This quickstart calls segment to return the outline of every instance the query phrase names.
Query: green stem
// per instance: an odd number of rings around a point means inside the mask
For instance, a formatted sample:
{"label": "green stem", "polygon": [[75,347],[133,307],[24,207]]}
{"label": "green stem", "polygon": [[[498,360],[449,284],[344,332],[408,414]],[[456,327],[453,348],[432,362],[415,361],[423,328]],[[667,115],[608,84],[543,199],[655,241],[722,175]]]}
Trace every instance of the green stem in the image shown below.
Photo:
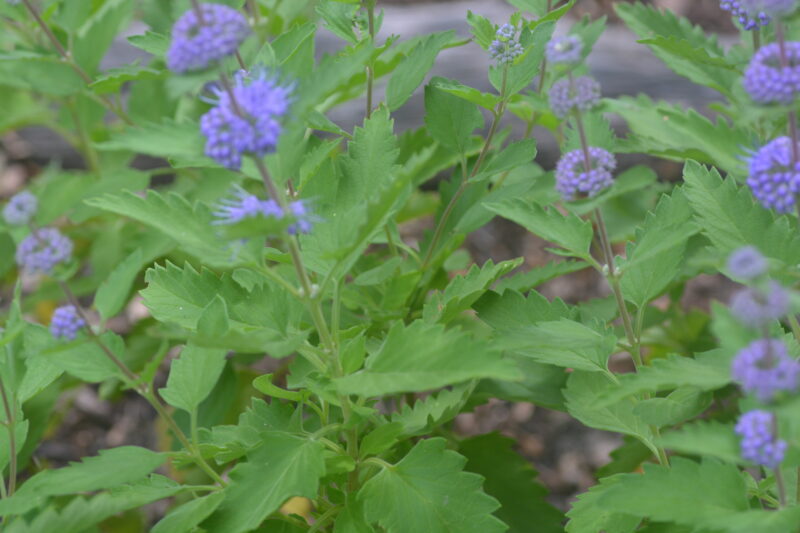
{"label": "green stem", "polygon": [[[94,81],[84,69],[73,59],[71,55],[63,46],[47,24],[42,18],[39,12],[33,5],[30,0],[22,0],[28,12],[34,19],[37,24],[43,31],[64,62],[78,74],[87,85],[91,85]],[[115,114],[128,125],[133,125],[133,121],[125,112],[121,107],[117,107],[107,96],[99,96],[90,90],[89,95],[110,111]]]}
{"label": "green stem", "polygon": [[208,464],[195,446],[191,443],[161,402],[155,394],[151,391],[149,386],[141,382],[141,378],[128,368],[105,344],[91,328],[88,318],[83,311],[77,298],[64,281],[58,279],[58,283],[70,304],[75,308],[78,315],[84,322],[84,330],[92,342],[99,347],[108,358],[117,366],[133,388],[152,406],[173,432],[187,451],[192,455],[194,462],[214,480],[222,486],[226,486],[225,482]]}
{"label": "green stem", "polygon": [[300,297],[300,294],[295,287],[284,278],[276,272],[270,267],[259,264],[255,265],[255,269],[279,284],[284,288],[291,294],[296,297]]}
{"label": "green stem", "polygon": [[15,429],[16,425],[15,407],[10,400],[8,394],[1,376],[0,377],[0,395],[2,398],[3,407],[6,415],[6,425],[9,435],[9,472],[8,489],[6,493],[4,485],[3,487],[4,497],[12,497],[16,489],[17,465],[17,453]]}
{"label": "green stem", "polygon": [[219,475],[204,459],[196,445],[189,441],[185,434],[180,428],[156,395],[148,388],[143,387],[140,391],[140,393],[156,411],[166,423],[187,451],[191,454],[195,464],[199,467],[212,479],[224,488],[227,484]]}
{"label": "green stem", "polygon": [[782,508],[786,507],[787,501],[786,486],[781,472],[780,467],[774,468],[774,473],[778,490],[779,496],[780,507]]}
{"label": "green stem", "polygon": [[388,223],[384,228],[385,234],[387,241],[387,245],[389,249],[390,254],[394,257],[398,256],[398,250],[393,238]]}
{"label": "green stem", "polygon": [[643,362],[638,343],[635,335],[631,317],[624,300],[619,279],[614,262],[614,255],[608,235],[606,227],[601,211],[598,207],[595,211],[596,222],[600,239],[604,262],[608,271],[604,273],[614,294],[628,342],[632,348],[631,352],[631,356],[637,368],[641,367]]}
{"label": "green stem", "polygon": [[309,529],[307,533],[315,533],[323,530],[334,517],[340,512],[341,508],[338,506],[334,506],[329,509],[321,516],[317,520],[315,524]]}
{"label": "green stem", "polygon": [[507,88],[508,66],[506,66],[503,71],[503,75],[500,95],[501,99],[496,110],[493,113],[493,118],[492,123],[483,147],[473,168],[469,175],[462,171],[462,181],[457,190],[446,207],[437,225],[432,240],[423,260],[422,265],[420,270],[424,272],[428,268],[444,232],[447,223],[458,201],[464,193],[469,183],[469,180],[476,176],[491,148],[492,142],[497,131],[501,120],[504,114],[507,103],[506,92]]}
{"label": "green stem", "polygon": [[[374,77],[374,67],[371,58],[366,67],[367,86],[366,107],[366,117],[370,119],[373,105]],[[376,0],[366,0],[366,6],[368,18],[368,30],[371,44],[374,46],[375,36],[375,19],[374,12]]]}
{"label": "green stem", "polygon": [[91,140],[77,111],[74,101],[70,100],[66,104],[78,132],[78,136],[80,148],[83,153],[87,167],[95,174],[100,175],[100,165],[98,155],[92,144]]}

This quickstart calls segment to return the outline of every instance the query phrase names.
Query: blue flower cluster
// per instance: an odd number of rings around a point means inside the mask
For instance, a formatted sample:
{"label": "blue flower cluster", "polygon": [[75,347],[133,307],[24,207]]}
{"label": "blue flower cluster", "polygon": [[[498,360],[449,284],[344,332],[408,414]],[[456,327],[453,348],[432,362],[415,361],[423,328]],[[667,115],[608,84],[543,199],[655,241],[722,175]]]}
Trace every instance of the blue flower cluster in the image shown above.
{"label": "blue flower cluster", "polygon": [[793,161],[792,142],[789,137],[780,137],[771,141],[756,152],[751,158],[749,164],[749,175],[747,183],[756,199],[766,208],[771,208],[780,213],[786,213],[791,212],[795,205],[795,195],[800,193],[800,162]]}
{"label": "blue flower cluster", "polygon": [[271,199],[263,200],[241,189],[237,189],[234,199],[226,199],[221,202],[218,209],[214,214],[217,219],[213,224],[222,225],[234,224],[248,218],[265,217],[269,218],[282,219],[287,216],[294,220],[288,227],[289,234],[310,233],[315,219],[304,201],[298,200],[290,203],[287,208],[288,213],[284,212],[277,202]]}
{"label": "blue flower cluster", "polygon": [[746,30],[753,30],[769,24],[771,20],[767,13],[749,8],[746,4],[753,3],[734,0],[721,0],[720,6],[723,10],[730,11],[733,16],[737,18],[742,26]]}
{"label": "blue flower cluster", "polygon": [[786,451],[788,447],[786,441],[777,438],[775,428],[776,424],[772,414],[762,410],[753,410],[742,415],[735,427],[735,432],[742,437],[740,445],[743,458],[756,464],[770,468],[777,468],[783,460]]}
{"label": "blue flower cluster", "polygon": [[783,318],[789,312],[790,298],[789,293],[779,284],[771,281],[764,291],[758,287],[747,287],[735,293],[730,302],[731,313],[742,323],[753,328],[761,328],[773,321]]}
{"label": "blue flower cluster", "polygon": [[582,76],[575,78],[564,78],[554,83],[549,93],[550,106],[554,113],[560,118],[564,118],[576,109],[582,112],[588,111],[595,107],[599,101],[601,96],[601,88],[598,82],[592,78],[587,76]]}
{"label": "blue flower cluster", "polygon": [[249,154],[260,157],[275,150],[282,128],[281,120],[288,110],[291,103],[291,87],[281,85],[274,79],[263,73],[255,77],[239,74],[232,89],[232,95],[225,91],[218,92],[218,104],[201,118],[201,131],[207,140],[204,153],[227,168],[237,170],[241,167],[243,154]]}
{"label": "blue flower cluster", "polygon": [[765,274],[768,268],[767,260],[755,246],[743,246],[732,253],[729,257],[727,262],[727,266],[730,271],[735,277],[747,280],[753,280]]}
{"label": "blue flower cluster", "polygon": [[188,11],[177,20],[172,30],[172,41],[166,55],[167,65],[170,70],[180,73],[205,69],[222,59],[235,53],[239,46],[250,33],[250,28],[245,17],[237,10],[223,4],[203,4],[200,8],[201,18],[194,9]]}
{"label": "blue flower cluster", "polygon": [[78,331],[86,325],[86,323],[77,311],[76,307],[72,305],[60,306],[55,310],[51,319],[50,331],[54,338],[59,339],[73,340],[76,338]]}
{"label": "blue flower cluster", "polygon": [[760,104],[769,104],[776,103],[786,105],[792,103],[800,92],[800,42],[784,42],[785,59],[782,55],[782,49],[780,43],[772,43],[762,47],[753,57],[744,75],[743,84],[745,89],[754,101]]}
{"label": "blue flower cluster", "polygon": [[800,375],[800,363],[796,360],[789,356],[787,348],[783,341],[776,339],[759,339],[742,349],[736,356],[732,365],[732,375],[746,393],[753,393],[762,403],[771,402],[780,392],[792,392],[797,390],[798,382]]}
{"label": "blue flower cluster", "polygon": [[582,57],[583,43],[580,37],[576,35],[568,35],[563,37],[554,39],[549,42],[546,49],[546,57],[549,62],[555,64],[571,64],[580,62]]}
{"label": "blue flower cluster", "polygon": [[583,196],[594,196],[613,184],[613,172],[616,168],[616,160],[613,154],[601,148],[595,147],[589,147],[590,165],[587,171],[584,151],[580,149],[569,152],[563,155],[557,164],[556,171],[556,188],[566,201],[571,201]]}
{"label": "blue flower cluster", "polygon": [[511,64],[515,59],[523,54],[524,50],[516,36],[517,31],[515,27],[510,24],[505,24],[497,30],[495,40],[490,44],[489,51],[492,57],[500,64]]}
{"label": "blue flower cluster", "polygon": [[72,240],[61,234],[57,228],[42,228],[33,232],[24,239],[17,248],[15,258],[17,263],[21,268],[30,273],[51,273],[56,266],[69,260],[73,249]]}
{"label": "blue flower cluster", "polygon": [[22,226],[28,224],[36,213],[38,206],[37,198],[31,193],[27,191],[22,191],[11,198],[4,208],[2,212],[4,220],[10,225]]}

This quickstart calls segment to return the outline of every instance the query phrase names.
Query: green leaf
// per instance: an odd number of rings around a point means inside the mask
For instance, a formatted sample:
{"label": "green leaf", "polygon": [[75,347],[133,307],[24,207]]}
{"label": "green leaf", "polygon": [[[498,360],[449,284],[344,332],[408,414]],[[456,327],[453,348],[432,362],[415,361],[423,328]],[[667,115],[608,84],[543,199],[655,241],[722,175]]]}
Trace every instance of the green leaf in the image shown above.
{"label": "green leaf", "polygon": [[475,105],[438,88],[436,78],[425,88],[425,123],[431,136],[442,145],[462,154],[466,154],[472,134],[475,130],[484,127],[484,121],[483,117]]}
{"label": "green leaf", "polygon": [[348,154],[341,159],[341,170],[334,175],[320,174],[306,186],[304,193],[313,198],[320,198],[316,212],[326,223],[317,225],[312,233],[302,238],[304,259],[308,268],[338,280],[351,268],[378,233],[383,233],[383,229],[391,216],[400,207],[402,199],[409,192],[411,176],[405,176],[399,173],[396,163],[399,152],[397,139],[393,132],[394,124],[386,108],[374,112],[370,119],[366,120],[363,128],[356,128],[353,140],[348,143]]}
{"label": "green leaf", "polygon": [[694,211],[694,215],[702,232],[724,257],[744,245],[754,245],[767,257],[779,260],[788,265],[800,264],[800,237],[789,219],[783,216],[779,216],[757,204],[748,189],[738,187],[732,179],[723,180],[715,169],[710,170],[693,161],[687,161],[684,171],[685,193]]}
{"label": "green leaf", "polygon": [[633,412],[649,424],[656,427],[672,426],[698,416],[710,406],[712,399],[712,395],[693,387],[683,387],[676,390],[665,397],[661,397],[646,399],[638,403]]}
{"label": "green leaf", "polygon": [[416,436],[428,433],[435,428],[443,425],[456,417],[466,403],[474,389],[474,382],[455,386],[450,390],[444,389],[421,400],[414,402],[413,406],[405,405],[397,412],[392,415],[391,421],[399,423],[402,427],[402,436]]}
{"label": "green leaf", "polygon": [[688,202],[679,188],[670,196],[664,195],[654,211],[648,214],[643,227],[636,231],[635,243],[627,247],[627,260],[619,265],[623,272],[621,283],[623,296],[640,309],[657,297],[672,283],[679,274],[684,252],[689,240],[698,230],[692,220],[692,212]]}
{"label": "green leaf", "polygon": [[183,409],[188,412],[192,413],[208,395],[216,384],[225,364],[225,359],[227,351],[223,349],[203,348],[191,344],[184,347],[179,358],[172,360],[167,386],[158,390],[166,402],[175,407]]}
{"label": "green leaf", "polygon": [[440,51],[452,41],[455,36],[455,31],[451,30],[444,32],[436,33],[428,36],[413,48],[398,66],[392,75],[386,89],[386,102],[390,110],[394,111],[400,108],[411,96],[423,81],[432,67]]}
{"label": "green leaf", "polygon": [[216,295],[203,310],[197,322],[197,330],[205,337],[224,336],[230,331],[230,322],[226,304],[224,299],[220,295]]}
{"label": "green leaf", "polygon": [[26,481],[13,496],[0,501],[0,516],[24,514],[38,505],[44,497],[94,491],[115,487],[142,479],[165,462],[165,456],[140,447],[124,446],[100,451],[97,456],[83,458],[81,463],[73,463],[63,468],[42,471]]}
{"label": "green leaf", "polygon": [[498,533],[506,530],[506,526],[490,514],[499,507],[498,502],[481,491],[482,478],[475,474],[462,471],[467,459],[452,451],[445,450],[445,439],[434,438],[419,442],[399,463],[383,470],[364,484],[358,494],[359,500],[363,502],[366,516],[370,522],[378,523],[389,533]]}
{"label": "green leaf", "polygon": [[152,31],[147,30],[145,34],[129,36],[127,40],[130,44],[157,57],[163,57],[165,56],[170,44],[170,39],[168,36]]}
{"label": "green leaf", "polygon": [[37,533],[55,531],[62,533],[84,533],[97,530],[96,526],[107,519],[131,509],[139,509],[155,501],[173,496],[182,489],[180,485],[162,476],[152,475],[148,479],[134,484],[120,486],[90,498],[79,496],[74,498],[63,506],[59,504],[56,512],[56,506],[50,505],[40,512],[28,517],[32,521],[27,525],[18,517],[13,523],[13,528],[3,529],[9,533]]}
{"label": "green leaf", "polygon": [[593,372],[609,373],[607,366],[609,357],[615,350],[617,339],[612,330],[607,330],[600,324],[590,327],[562,317],[559,321],[548,321],[503,328],[496,342],[498,346],[541,363]]}
{"label": "green leaf", "polygon": [[483,16],[474,14],[472,11],[468,11],[467,15],[467,19],[476,42],[485,50],[489,47],[492,41],[494,40],[497,28],[490,20]]}
{"label": "green leaf", "polygon": [[[148,286],[141,292],[145,304],[157,320],[178,325],[193,333],[192,337],[197,345],[247,352],[269,352],[272,357],[281,357],[289,354],[304,340],[306,333],[297,329],[303,313],[303,306],[283,289],[265,280],[251,291],[244,290],[228,273],[219,277],[209,270],[198,272],[188,264],[182,269],[168,262],[166,266],[157,266],[147,271],[145,278]],[[207,335],[198,325],[207,308],[217,296],[223,300],[229,316],[229,331],[223,336]]]}
{"label": "green leaf", "polygon": [[576,318],[577,314],[562,301],[557,299],[551,302],[538,292],[532,291],[526,296],[512,290],[506,290],[501,294],[494,292],[488,292],[473,306],[479,314],[479,318],[501,333],[542,322],[558,321],[564,318]]}
{"label": "green leaf", "polygon": [[562,214],[554,208],[547,209],[531,201],[520,199],[513,199],[498,203],[487,203],[485,207],[503,217],[518,223],[533,233],[563,248],[568,254],[559,251],[560,254],[569,255],[588,260],[592,260],[589,251],[593,236],[593,230],[590,222],[581,219],[573,214]]}
{"label": "green leaf", "polygon": [[224,494],[221,492],[216,492],[203,497],[192,500],[172,510],[151,529],[151,533],[191,533],[206,518],[217,508],[224,499]]}
{"label": "green leaf", "polygon": [[500,99],[498,95],[482,92],[472,87],[466,86],[457,81],[440,77],[436,77],[431,80],[430,85],[443,91],[484,108],[490,111],[494,111],[499,103]]}
{"label": "green leaf", "polygon": [[649,45],[654,54],[679,75],[684,76],[696,83],[710,87],[730,96],[733,84],[737,82],[740,76],[737,72],[714,59],[722,59],[726,56],[715,37],[707,37],[699,26],[693,26],[689,20],[677,16],[669,10],[661,10],[652,6],[648,6],[638,3],[616,4],[616,12],[627,25],[632,30]]}
{"label": "green leaf", "polygon": [[100,63],[120,31],[127,24],[134,9],[134,4],[127,0],[106,0],[101,7],[89,17],[79,29],[73,43],[72,52],[76,62],[82,66],[89,74],[93,74],[97,69]]}
{"label": "green leaf", "polygon": [[712,391],[723,387],[731,382],[730,371],[731,357],[724,357],[720,350],[698,354],[695,359],[674,354],[666,357],[653,360],[649,365],[641,367],[637,373],[625,374],[618,376],[618,384],[613,387],[608,388],[601,398],[601,405],[607,402],[615,403],[624,398],[645,393],[655,393],[665,390],[670,390],[682,387],[693,387],[706,391]]}
{"label": "green leaf", "polygon": [[225,499],[217,510],[201,525],[205,530],[232,533],[241,533],[255,528],[291,497],[297,496],[316,499],[319,485],[319,480],[325,473],[323,453],[324,449],[322,443],[283,433],[266,431],[262,436],[263,444],[248,456],[248,461],[239,464],[230,472],[230,483],[223,491]]}
{"label": "green leaf", "polygon": [[95,93],[99,94],[118,93],[124,84],[131,81],[160,79],[166,76],[164,72],[148,68],[135,65],[126,66],[108,70],[103,75],[99,77],[89,86]]}
{"label": "green leaf", "polygon": [[[47,329],[43,328],[31,329],[30,336],[26,336],[26,342],[29,346],[38,345],[39,350],[35,352],[28,351],[44,358],[53,366],[87,382],[101,382],[111,379],[118,379],[124,382],[128,379],[98,345],[84,337],[72,342],[65,343],[54,340]],[[99,336],[101,340],[106,347],[120,359],[124,353],[125,347],[123,339],[112,332],[108,331]]]}
{"label": "green leaf", "polygon": [[85,89],[85,82],[75,71],[57,57],[40,55],[24,52],[12,52],[10,53],[0,53],[0,85],[33,91],[42,94],[62,97],[79,93]]}
{"label": "green leaf", "polygon": [[671,466],[645,465],[644,474],[621,474],[616,476],[620,481],[607,488],[599,499],[597,504],[611,511],[630,514],[643,518],[692,526],[697,528],[710,527],[717,520],[726,518],[730,515],[747,511],[749,507],[745,480],[743,475],[736,466],[709,460],[698,463],[675,456],[671,462]]}
{"label": "green leaf", "polygon": [[489,260],[481,268],[474,264],[465,276],[458,276],[451,281],[442,293],[436,293],[426,304],[423,310],[423,317],[426,321],[448,323],[470,307],[497,279],[506,274],[521,264],[522,258],[515,260],[505,261],[495,265],[493,261]]}
{"label": "green leaf", "polygon": [[633,401],[625,400],[612,404],[598,405],[598,399],[614,385],[607,375],[597,373],[576,371],[570,375],[564,395],[568,412],[587,426],[607,431],[617,432],[632,436],[638,439],[650,449],[657,456],[657,450],[654,444],[654,437],[650,428],[634,411],[636,405]]}
{"label": "green leaf", "polygon": [[486,342],[476,339],[457,329],[445,330],[443,326],[416,321],[407,326],[399,322],[392,327],[380,348],[368,357],[363,370],[335,380],[337,387],[342,393],[366,396],[379,396],[404,392],[424,391],[479,378],[492,378],[514,380],[519,376],[512,362],[503,359],[501,353]]}
{"label": "green leaf", "polygon": [[127,302],[129,294],[142,266],[142,248],[138,248],[133,252],[115,268],[106,280],[100,285],[95,296],[94,304],[103,319],[107,320],[117,314]]}
{"label": "green leaf", "polygon": [[355,26],[355,18],[358,7],[357,5],[350,5],[334,0],[322,0],[316,7],[316,11],[322,18],[325,22],[325,26],[333,33],[353,45],[357,44],[359,39],[354,30]]}
{"label": "green leaf", "polygon": [[744,170],[743,158],[746,154],[744,147],[752,144],[749,131],[729,122],[724,117],[718,117],[715,122],[692,109],[687,110],[678,105],[665,102],[654,102],[644,94],[636,97],[623,97],[605,101],[605,109],[623,117],[631,130],[630,136],[624,145],[618,146],[618,150],[636,153],[642,152],[683,162],[689,158],[716,165],[731,173],[741,174]]}
{"label": "green leaf", "polygon": [[341,512],[337,515],[333,533],[376,533],[375,529],[365,521],[363,504],[354,495],[348,494],[347,502]]}
{"label": "green leaf", "polygon": [[581,261],[552,261],[543,266],[533,268],[526,272],[521,272],[511,276],[499,280],[495,286],[495,290],[501,293],[507,290],[522,292],[527,292],[549,281],[571,273],[586,269],[588,265]]}
{"label": "green leaf", "polygon": [[546,501],[547,490],[535,481],[537,474],[527,461],[513,450],[514,440],[496,433],[490,433],[461,441],[459,445],[459,452],[467,458],[466,470],[479,474],[485,478],[484,489],[487,494],[497,499],[502,506],[494,514],[509,526],[509,533],[556,533],[563,532],[562,521],[564,516]]}
{"label": "green leaf", "polygon": [[633,533],[641,521],[639,517],[621,512],[613,511],[599,504],[606,492],[623,483],[620,475],[603,478],[599,484],[592,487],[586,492],[580,495],[567,514],[569,521],[566,526],[566,532],[573,533],[603,532],[608,533]]}
{"label": "green leaf", "polygon": [[[95,145],[99,150],[110,151],[127,151],[136,154],[143,154],[167,158],[180,158],[194,160],[206,160],[204,154],[203,141],[197,122],[177,122],[165,120],[160,123],[146,123],[128,128],[113,135],[110,140]],[[208,158],[208,166],[218,166]]]}
{"label": "green leaf", "polygon": [[741,458],[740,439],[730,425],[714,421],[698,421],[694,423],[685,425],[679,429],[667,432],[660,438],[659,443],[665,448],[681,453],[706,457],[713,457],[732,464],[748,464]]}
{"label": "green leaf", "polygon": [[728,533],[750,533],[754,531],[761,533],[784,533],[790,531],[800,523],[800,507],[795,507],[773,510],[756,509],[721,516],[708,522],[708,527]]}
{"label": "green leaf", "polygon": [[380,454],[392,447],[403,433],[403,425],[399,422],[390,422],[380,425],[369,433],[364,436],[359,447],[359,453],[362,458]]}
{"label": "green leaf", "polygon": [[207,206],[198,203],[194,207],[182,196],[176,193],[162,195],[150,189],[144,198],[127,191],[120,194],[100,196],[86,200],[87,205],[134,219],[159,231],[172,239],[188,252],[208,265],[221,267],[256,262],[249,248],[243,247],[234,250],[229,243],[218,235],[217,230],[212,224],[212,216]]}

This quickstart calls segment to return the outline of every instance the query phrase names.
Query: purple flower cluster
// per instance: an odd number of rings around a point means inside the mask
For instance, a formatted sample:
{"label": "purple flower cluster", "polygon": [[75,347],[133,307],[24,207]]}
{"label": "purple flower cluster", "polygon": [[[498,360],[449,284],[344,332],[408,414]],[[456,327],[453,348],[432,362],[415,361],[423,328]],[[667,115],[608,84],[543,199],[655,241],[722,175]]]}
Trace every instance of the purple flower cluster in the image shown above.
{"label": "purple flower cluster", "polygon": [[587,76],[581,76],[574,79],[570,78],[563,78],[552,85],[549,95],[550,105],[552,110],[559,118],[563,118],[570,114],[574,109],[584,112],[589,110],[596,106],[600,99],[601,95],[601,88],[598,82],[592,78]]}
{"label": "purple flower cluster", "polygon": [[762,402],[770,402],[779,392],[791,392],[797,389],[800,372],[800,363],[796,360],[789,356],[787,348],[783,341],[776,339],[758,339],[738,352],[732,364],[732,375],[746,393],[752,393]]}
{"label": "purple flower cluster", "polygon": [[207,139],[205,153],[220,164],[228,168],[237,169],[241,167],[243,153],[261,157],[275,150],[282,128],[281,120],[287,112],[291,102],[291,87],[279,85],[275,80],[264,74],[254,78],[243,75],[237,75],[235,84],[232,88],[233,100],[227,91],[218,92],[219,103],[201,118],[201,131]]}
{"label": "purple flower cluster", "polygon": [[[218,218],[213,224],[220,225],[227,225],[237,223],[248,218],[264,217],[282,219],[287,216],[277,202],[271,199],[263,200],[240,189],[236,190],[234,199],[228,199],[221,201],[218,210],[213,214]],[[289,216],[293,221],[288,227],[288,232],[292,234],[303,233],[308,233],[312,228],[315,218],[303,200],[293,201],[288,206]]]}
{"label": "purple flower cluster", "polygon": [[786,42],[785,47],[785,63],[781,56],[781,48],[779,43],[772,43],[762,47],[753,57],[745,73],[743,81],[744,88],[755,102],[762,104],[768,104],[775,103],[787,105],[792,103],[800,91],[800,42]]}
{"label": "purple flower cluster", "polygon": [[775,422],[772,414],[762,410],[754,410],[743,414],[735,427],[735,432],[742,437],[740,445],[743,458],[756,464],[770,468],[777,468],[783,460],[786,451],[788,447],[786,441],[777,438],[775,434]]}
{"label": "purple flower cluster", "polygon": [[271,199],[265,200],[261,200],[256,196],[248,193],[242,189],[237,189],[234,194],[235,199],[225,199],[221,201],[218,209],[214,214],[218,219],[214,224],[234,224],[248,218],[253,218],[261,216],[266,217],[281,218],[283,215],[283,211],[276,201]]}
{"label": "purple flower cluster", "polygon": [[794,207],[796,194],[800,193],[800,162],[793,162],[792,145],[791,139],[787,137],[780,137],[771,141],[756,152],[751,158],[749,164],[749,175],[747,182],[755,197],[764,207],[774,209],[781,213],[789,213]]}
{"label": "purple flower cluster", "polygon": [[190,9],[179,18],[172,29],[172,41],[166,55],[167,64],[170,70],[180,73],[205,69],[220,60],[235,53],[238,47],[251,32],[246,18],[237,10],[225,5],[217,4],[202,4],[200,10],[202,17],[198,17],[198,13],[194,9]]}
{"label": "purple flower cluster", "polygon": [[580,37],[576,35],[568,35],[563,37],[554,39],[549,42],[546,49],[546,57],[548,61],[554,64],[564,64],[577,63],[581,60],[583,48],[583,43]]}
{"label": "purple flower cluster", "polygon": [[742,26],[746,30],[753,30],[769,24],[771,19],[765,12],[753,9],[748,5],[754,2],[731,0],[721,0],[720,6],[723,10],[730,11],[733,16],[737,18]]}
{"label": "purple flower cluster", "polygon": [[616,159],[612,154],[602,148],[589,147],[589,167],[587,171],[584,151],[580,149],[569,152],[563,155],[557,164],[556,171],[556,188],[565,200],[570,201],[582,196],[594,196],[613,184],[613,172],[616,167]]}
{"label": "purple flower cluster", "polygon": [[35,214],[38,207],[38,202],[36,197],[31,193],[27,191],[22,191],[11,198],[2,211],[3,217],[7,224],[20,226],[28,224]]}
{"label": "purple flower cluster", "polygon": [[768,265],[766,259],[755,246],[744,246],[734,251],[729,257],[727,263],[728,270],[736,277],[741,279],[750,280],[756,279],[767,272]]}
{"label": "purple flower cluster", "polygon": [[515,59],[523,54],[524,50],[516,37],[516,28],[509,24],[505,24],[498,29],[496,33],[496,37],[489,47],[489,51],[492,57],[500,64],[511,64]]}
{"label": "purple flower cluster", "polygon": [[86,325],[86,322],[82,319],[74,305],[67,305],[59,307],[55,310],[51,319],[50,331],[54,338],[61,339],[74,340],[79,330]]}
{"label": "purple flower cluster", "polygon": [[754,328],[760,328],[775,320],[779,320],[788,313],[790,305],[790,297],[788,293],[782,286],[775,282],[771,282],[766,291],[755,287],[744,288],[736,293],[731,300],[730,307],[733,315],[744,324]]}
{"label": "purple flower cluster", "polygon": [[26,237],[18,246],[16,252],[16,261],[19,266],[30,273],[51,273],[58,264],[68,261],[72,253],[73,247],[72,241],[54,228],[43,228],[37,230]]}

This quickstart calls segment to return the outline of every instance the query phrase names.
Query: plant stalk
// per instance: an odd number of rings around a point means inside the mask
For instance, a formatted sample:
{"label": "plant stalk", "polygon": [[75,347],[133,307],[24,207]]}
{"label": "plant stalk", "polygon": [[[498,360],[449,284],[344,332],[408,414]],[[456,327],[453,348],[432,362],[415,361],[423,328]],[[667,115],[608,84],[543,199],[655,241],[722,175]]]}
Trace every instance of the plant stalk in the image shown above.
{"label": "plant stalk", "polygon": [[16,426],[15,406],[13,406],[1,376],[0,377],[0,395],[2,398],[3,407],[6,415],[6,426],[9,433],[9,472],[8,489],[6,493],[7,497],[13,496],[16,489],[17,465],[17,455],[16,436],[15,432]]}
{"label": "plant stalk", "polygon": [[84,330],[92,342],[100,348],[103,352],[120,370],[133,387],[156,411],[166,423],[181,443],[192,456],[195,463],[214,480],[224,487],[226,484],[216,472],[212,469],[201,455],[197,447],[192,444],[155,394],[148,385],[141,382],[141,378],[132,371],[109,349],[98,335],[92,329],[88,317],[83,311],[77,298],[64,281],[58,280],[59,285],[71,305],[75,308],[78,315],[84,322]]}
{"label": "plant stalk", "polygon": [[[34,19],[37,24],[43,31],[50,42],[66,64],[76,72],[88,86],[94,82],[87,72],[74,60],[69,52],[63,46],[47,24],[42,18],[40,14],[30,0],[22,0],[28,12]],[[90,91],[90,96],[117,116],[124,122],[129,125],[134,125],[133,121],[122,108],[117,106],[106,96],[100,96]]]}
{"label": "plant stalk", "polygon": [[[366,117],[370,119],[373,106],[374,78],[374,69],[371,58],[366,67],[367,84],[366,107]],[[375,18],[374,13],[376,2],[376,0],[366,0],[366,5],[368,20],[368,30],[371,44],[374,46],[375,38]]]}
{"label": "plant stalk", "polygon": [[484,145],[472,170],[468,175],[462,171],[462,181],[457,190],[446,207],[438,223],[430,245],[423,259],[421,271],[425,271],[429,266],[439,242],[443,235],[445,227],[458,201],[465,192],[470,180],[478,173],[491,147],[492,142],[497,131],[501,120],[504,114],[507,103],[506,94],[507,89],[508,67],[507,64],[504,69],[500,95],[501,97],[498,107],[493,114],[493,119]]}

